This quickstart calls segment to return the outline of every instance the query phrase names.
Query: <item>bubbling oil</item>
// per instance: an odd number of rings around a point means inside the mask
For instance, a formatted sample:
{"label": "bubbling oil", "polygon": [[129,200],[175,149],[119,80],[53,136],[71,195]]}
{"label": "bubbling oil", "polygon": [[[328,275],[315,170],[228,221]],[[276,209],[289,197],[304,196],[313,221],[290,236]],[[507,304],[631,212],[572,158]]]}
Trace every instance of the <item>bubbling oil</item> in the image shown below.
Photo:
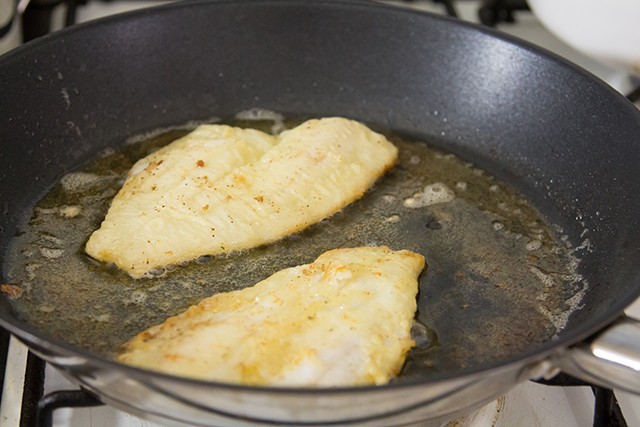
{"label": "bubbling oil", "polygon": [[[212,294],[248,287],[284,268],[310,262],[329,249],[367,245],[387,245],[394,249],[408,249],[425,255],[428,267],[421,276],[417,315],[411,331],[416,343],[398,380],[438,372],[482,366],[521,353],[553,338],[562,330],[570,313],[578,306],[587,285],[577,273],[579,262],[566,243],[555,238],[531,204],[503,182],[455,156],[434,149],[424,142],[387,135],[399,148],[399,163],[359,200],[317,224],[272,244],[236,253],[200,259],[159,271],[157,277],[135,280],[118,269],[93,260],[84,253],[84,246],[91,233],[98,228],[133,162],[187,133],[189,129],[177,128],[135,137],[118,149],[106,151],[89,164],[64,176],[36,206],[30,219],[14,239],[4,269],[16,292],[11,302],[16,315],[48,335],[110,358],[122,343],[148,327],[161,322]],[[277,132],[299,123],[250,110],[225,124]]]}

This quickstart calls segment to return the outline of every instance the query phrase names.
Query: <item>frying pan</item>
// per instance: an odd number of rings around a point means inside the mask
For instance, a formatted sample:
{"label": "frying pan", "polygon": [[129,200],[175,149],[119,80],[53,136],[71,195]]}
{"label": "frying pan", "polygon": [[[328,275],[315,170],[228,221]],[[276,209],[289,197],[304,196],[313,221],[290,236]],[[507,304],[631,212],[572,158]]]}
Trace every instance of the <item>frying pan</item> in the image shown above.
{"label": "frying pan", "polygon": [[[456,21],[368,2],[221,1],[180,3],[80,25],[23,46],[0,58],[0,139],[2,146],[0,161],[1,242],[4,282],[13,266],[5,259],[11,242],[31,216],[34,204],[64,175],[136,134],[218,116],[231,118],[236,112],[261,107],[292,117],[346,116],[432,145],[485,169],[523,194],[569,242],[584,242],[579,272],[588,284],[588,290],[562,330],[553,338],[478,365],[436,372],[383,386],[325,389],[252,387],[184,379],[117,364],[105,356],[49,334],[17,315],[9,298],[2,297],[0,323],[35,352],[102,401],[139,415],[168,422],[207,425],[242,423],[333,425],[337,424],[398,425],[425,420],[439,422],[495,398],[523,380],[552,375],[561,370],[605,386],[640,392],[640,329],[637,321],[624,317],[623,310],[640,294],[640,226],[640,179],[636,176],[640,157],[640,114],[629,102],[589,74],[555,56],[495,32]],[[499,336],[486,335],[486,349],[494,346]],[[509,315],[508,303],[493,309]]]}

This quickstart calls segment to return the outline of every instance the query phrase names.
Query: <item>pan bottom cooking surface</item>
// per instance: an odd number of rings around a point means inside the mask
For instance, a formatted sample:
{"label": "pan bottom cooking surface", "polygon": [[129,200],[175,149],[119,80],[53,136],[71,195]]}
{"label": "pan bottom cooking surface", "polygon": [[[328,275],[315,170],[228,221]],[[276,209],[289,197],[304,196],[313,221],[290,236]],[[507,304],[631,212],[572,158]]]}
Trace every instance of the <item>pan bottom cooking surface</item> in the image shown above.
{"label": "pan bottom cooking surface", "polygon": [[[417,345],[411,351],[399,379],[486,365],[521,353],[555,337],[562,329],[571,313],[577,308],[588,286],[578,273],[577,251],[557,227],[547,225],[527,200],[491,175],[456,157],[431,148],[426,144],[387,134],[399,148],[399,162],[364,197],[324,221],[268,246],[223,256],[209,257],[168,269],[155,278],[135,280],[115,268],[93,261],[84,252],[84,246],[91,233],[98,228],[112,199],[122,184],[127,171],[135,161],[187,132],[184,127],[138,137],[117,149],[103,152],[95,161],[64,176],[39,203],[12,243],[5,267],[10,284],[2,289],[10,294],[15,315],[48,335],[110,358],[122,343],[149,326],[156,324],[213,294],[250,286],[283,268],[310,262],[324,251],[339,247],[383,245],[422,253],[429,266],[420,279],[418,310],[412,332]],[[298,122],[235,119],[224,123],[263,129],[290,127]]]}

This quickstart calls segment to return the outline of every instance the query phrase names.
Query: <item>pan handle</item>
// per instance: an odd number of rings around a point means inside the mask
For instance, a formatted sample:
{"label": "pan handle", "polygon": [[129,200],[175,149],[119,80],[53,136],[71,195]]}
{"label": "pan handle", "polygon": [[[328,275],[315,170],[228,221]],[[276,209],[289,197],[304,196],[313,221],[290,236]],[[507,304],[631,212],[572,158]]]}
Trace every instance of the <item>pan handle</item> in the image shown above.
{"label": "pan handle", "polygon": [[640,321],[624,316],[623,317],[589,340],[569,349],[558,357],[557,365],[562,371],[581,379],[608,388],[621,390],[640,395]]}

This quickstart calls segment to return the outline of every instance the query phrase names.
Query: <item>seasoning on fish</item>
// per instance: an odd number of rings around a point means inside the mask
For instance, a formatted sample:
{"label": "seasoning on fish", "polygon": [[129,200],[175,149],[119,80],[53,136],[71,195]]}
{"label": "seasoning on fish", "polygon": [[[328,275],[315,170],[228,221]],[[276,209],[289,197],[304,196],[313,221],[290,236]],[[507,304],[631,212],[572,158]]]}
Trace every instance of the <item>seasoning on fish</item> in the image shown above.
{"label": "seasoning on fish", "polygon": [[236,291],[217,294],[202,301],[184,312],[146,330],[126,343],[117,357],[120,362],[180,376],[216,381],[254,385],[293,386],[345,386],[387,383],[401,369],[408,350],[414,345],[409,332],[416,309],[417,279],[425,265],[424,256],[405,250],[393,251],[386,247],[361,247],[332,250],[324,253],[312,263],[282,270],[251,287]]}
{"label": "seasoning on fish", "polygon": [[383,136],[354,121],[342,118],[326,118],[310,120],[277,136],[271,136],[256,130],[246,130],[216,125],[201,126],[194,132],[174,142],[136,163],[130,172],[123,187],[115,197],[100,228],[92,234],[86,246],[87,254],[99,260],[113,263],[133,277],[138,278],[169,265],[191,260],[206,255],[213,255],[255,247],[275,241],[305,228],[333,214],[362,196],[397,160],[397,148]]}

